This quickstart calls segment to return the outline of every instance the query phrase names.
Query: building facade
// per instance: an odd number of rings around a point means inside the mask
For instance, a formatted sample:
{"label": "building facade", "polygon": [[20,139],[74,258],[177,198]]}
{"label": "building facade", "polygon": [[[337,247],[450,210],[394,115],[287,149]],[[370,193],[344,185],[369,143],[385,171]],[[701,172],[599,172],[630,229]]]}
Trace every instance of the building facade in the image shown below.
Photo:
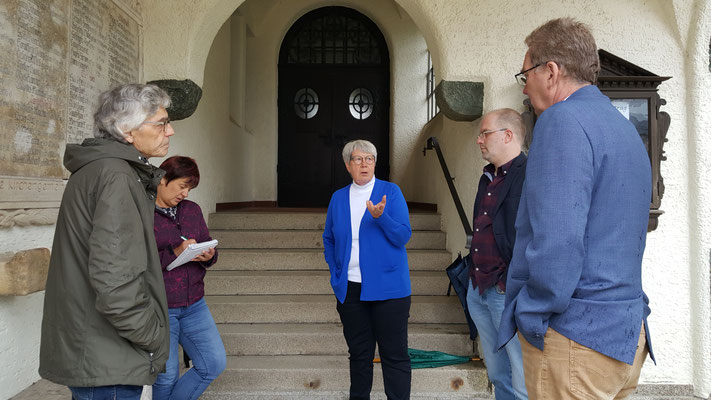
{"label": "building facade", "polygon": [[[163,79],[190,79],[202,88],[203,96],[194,115],[176,123],[169,155],[190,155],[201,167],[201,185],[190,196],[210,213],[222,202],[280,201],[279,169],[280,153],[280,114],[299,104],[280,92],[280,85],[292,78],[297,88],[299,77],[282,75],[280,55],[285,38],[301,17],[323,7],[344,7],[364,16],[381,32],[387,51],[385,94],[375,105],[386,105],[385,130],[389,179],[399,185],[408,201],[438,205],[449,249],[455,254],[464,248],[465,236],[434,154],[421,152],[428,136],[437,136],[465,208],[470,211],[482,165],[475,142],[479,121],[454,121],[441,114],[428,121],[427,84],[429,54],[437,81],[483,82],[483,112],[505,106],[524,111],[525,98],[512,75],[520,71],[526,49],[523,39],[530,31],[553,17],[572,16],[590,25],[599,47],[660,76],[672,77],[659,86],[659,95],[667,101],[661,110],[672,116],[661,171],[666,186],[658,228],[648,234],[643,266],[643,280],[652,311],[649,322],[657,363],[646,362],[640,383],[691,387],[695,395],[706,399],[711,392],[711,175],[703,169],[711,163],[711,144],[704,136],[711,127],[711,74],[709,47],[711,36],[711,4],[704,0],[585,0],[528,2],[520,0],[502,2],[491,0],[200,0],[104,0],[121,5],[138,29],[137,79],[144,81]],[[39,379],[37,372],[43,291],[27,296],[0,296],[0,359],[4,372],[0,376],[0,398],[9,398]],[[23,208],[14,203],[0,210],[0,253],[14,253],[37,247],[51,248],[54,226],[38,217],[25,224],[15,210]],[[12,22],[14,8],[0,4],[0,17]],[[67,9],[82,0],[55,0],[55,7]],[[0,55],[0,67],[14,68],[14,59]],[[9,47],[9,29],[0,38]],[[64,150],[61,142],[55,146],[58,155]],[[6,90],[0,100],[15,95]],[[294,157],[305,157],[302,151],[294,151]],[[318,67],[301,65],[306,72]],[[71,83],[60,87],[68,93]],[[329,112],[324,102],[320,112]],[[319,73],[310,74],[318,82]]]}

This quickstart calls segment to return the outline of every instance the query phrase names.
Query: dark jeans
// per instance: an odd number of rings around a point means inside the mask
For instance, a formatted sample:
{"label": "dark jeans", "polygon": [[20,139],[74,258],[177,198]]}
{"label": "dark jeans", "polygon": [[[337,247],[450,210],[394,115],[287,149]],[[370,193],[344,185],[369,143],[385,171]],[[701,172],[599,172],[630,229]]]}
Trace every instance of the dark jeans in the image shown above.
{"label": "dark jeans", "polygon": [[143,386],[119,385],[112,386],[88,387],[69,387],[73,400],[140,400],[143,389]]}
{"label": "dark jeans", "polygon": [[389,400],[404,400],[410,398],[411,368],[408,350],[407,324],[411,300],[410,296],[382,301],[360,301],[361,284],[349,281],[346,298],[343,304],[337,301],[337,307],[343,326],[343,331],[350,353],[350,400],[369,400],[373,377],[373,360],[377,341],[382,366],[385,394]]}

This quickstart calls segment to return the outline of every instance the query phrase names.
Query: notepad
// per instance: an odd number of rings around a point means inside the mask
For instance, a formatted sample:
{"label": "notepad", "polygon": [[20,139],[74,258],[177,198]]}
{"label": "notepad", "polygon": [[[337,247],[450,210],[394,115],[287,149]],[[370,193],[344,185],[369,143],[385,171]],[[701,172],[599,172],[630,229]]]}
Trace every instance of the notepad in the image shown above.
{"label": "notepad", "polygon": [[190,261],[194,258],[199,255],[203,252],[216,247],[219,241],[216,240],[212,240],[210,241],[190,244],[173,262],[165,268],[169,271]]}

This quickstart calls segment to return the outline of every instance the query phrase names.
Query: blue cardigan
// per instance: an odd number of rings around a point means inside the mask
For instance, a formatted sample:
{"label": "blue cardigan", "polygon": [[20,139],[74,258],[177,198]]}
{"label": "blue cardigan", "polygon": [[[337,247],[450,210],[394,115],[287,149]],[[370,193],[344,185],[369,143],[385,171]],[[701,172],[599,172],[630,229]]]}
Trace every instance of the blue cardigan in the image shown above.
{"label": "blue cardigan", "polygon": [[[381,201],[383,194],[387,196],[383,214],[377,219],[366,209],[360,225],[359,236],[359,259],[362,279],[361,300],[366,301],[384,300],[405,297],[411,294],[409,270],[405,245],[411,237],[411,229],[409,221],[409,213],[406,202],[398,186],[389,182],[376,179],[370,199],[375,205]],[[329,266],[331,277],[330,281],[338,301],[344,303],[347,291],[348,267],[352,244],[350,213],[349,185],[336,191],[332,196],[328,209],[323,237],[325,259]]]}
{"label": "blue cardigan", "polygon": [[596,86],[589,85],[579,89],[566,100],[555,104],[543,112],[535,125],[516,225],[517,234],[508,276],[506,304],[499,330],[499,346],[509,341],[518,329],[528,342],[543,351],[545,332],[549,326],[569,339],[622,362],[633,364],[641,326],[644,321],[652,358],[651,346],[646,319],[650,312],[647,297],[642,289],[641,266],[645,245],[651,195],[651,168],[647,152],[634,126],[618,112]]}

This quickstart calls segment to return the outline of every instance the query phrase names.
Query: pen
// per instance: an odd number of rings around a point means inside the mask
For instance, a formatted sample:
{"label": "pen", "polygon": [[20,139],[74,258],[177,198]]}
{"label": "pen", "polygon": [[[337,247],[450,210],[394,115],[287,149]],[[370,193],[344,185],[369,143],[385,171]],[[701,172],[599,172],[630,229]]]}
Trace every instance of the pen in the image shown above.
{"label": "pen", "polygon": [[187,238],[181,235],[180,238],[184,240],[189,240]]}

